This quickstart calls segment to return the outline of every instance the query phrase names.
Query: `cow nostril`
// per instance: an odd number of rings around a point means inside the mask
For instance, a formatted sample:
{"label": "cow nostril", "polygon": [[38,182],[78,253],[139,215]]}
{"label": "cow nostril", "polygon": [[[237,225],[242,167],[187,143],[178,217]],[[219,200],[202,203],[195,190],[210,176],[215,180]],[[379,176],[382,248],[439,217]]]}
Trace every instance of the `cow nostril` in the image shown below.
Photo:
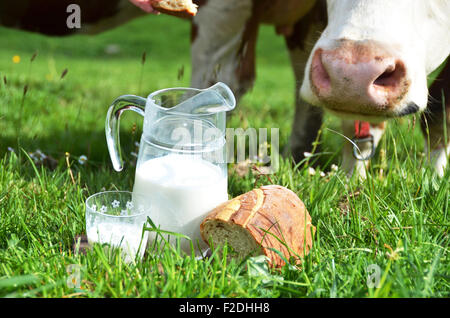
{"label": "cow nostril", "polygon": [[392,80],[392,76],[395,71],[395,69],[391,69],[393,70],[387,70],[378,77],[374,82],[375,85],[384,86],[390,85],[389,84],[391,78]]}
{"label": "cow nostril", "polygon": [[375,86],[384,87],[391,87],[396,86],[399,84],[406,74],[406,70],[404,65],[402,62],[398,61],[394,64],[396,65],[391,65],[378,77],[377,77],[373,83]]}
{"label": "cow nostril", "polygon": [[330,90],[331,84],[331,80],[329,75],[323,63],[322,57],[322,53],[323,49],[318,48],[314,54],[311,66],[311,77],[312,83],[314,88],[323,93]]}

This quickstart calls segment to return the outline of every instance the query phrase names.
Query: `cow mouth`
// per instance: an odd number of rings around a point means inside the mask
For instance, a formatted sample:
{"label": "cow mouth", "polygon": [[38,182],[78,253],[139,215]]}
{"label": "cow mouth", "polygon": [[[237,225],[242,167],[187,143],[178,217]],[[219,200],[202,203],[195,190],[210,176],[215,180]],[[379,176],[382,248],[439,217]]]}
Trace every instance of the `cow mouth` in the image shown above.
{"label": "cow mouth", "polygon": [[375,113],[358,112],[346,110],[340,109],[342,108],[337,109],[329,106],[322,107],[332,114],[338,117],[345,119],[355,119],[362,120],[364,119],[376,122],[383,121],[391,118],[395,118],[402,117],[416,113],[421,109],[415,102],[410,102],[404,107],[398,107],[401,108],[399,111],[386,111]]}
{"label": "cow mouth", "polygon": [[401,117],[416,113],[420,110],[420,107],[416,104],[413,102],[410,103],[406,105],[408,106],[405,107],[397,113],[395,117]]}
{"label": "cow mouth", "polygon": [[381,122],[386,120],[387,119],[391,118],[392,117],[387,114],[382,114],[384,115],[378,114],[377,115],[371,114],[367,114],[365,113],[348,111],[340,109],[337,109],[329,107],[324,107],[325,111],[326,110],[333,115],[339,118],[343,119],[360,120],[364,120],[372,122]]}

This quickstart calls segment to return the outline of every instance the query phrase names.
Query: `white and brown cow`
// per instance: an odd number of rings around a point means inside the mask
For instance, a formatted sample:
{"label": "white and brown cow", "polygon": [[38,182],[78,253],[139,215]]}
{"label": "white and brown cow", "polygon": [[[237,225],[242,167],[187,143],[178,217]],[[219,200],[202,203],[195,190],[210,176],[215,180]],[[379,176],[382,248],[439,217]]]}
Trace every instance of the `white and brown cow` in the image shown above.
{"label": "white and brown cow", "polygon": [[[193,22],[192,62],[193,66],[192,85],[196,87],[206,87],[218,80],[228,83],[239,97],[252,85],[255,74],[254,56],[259,23],[271,23],[275,25],[277,32],[285,36],[296,78],[296,111],[290,143],[292,154],[297,161],[303,158],[303,153],[309,151],[322,121],[322,108],[342,118],[344,134],[356,142],[361,152],[355,152],[351,143],[345,143],[342,166],[350,173],[355,172],[364,177],[368,160],[384,132],[386,119],[407,115],[427,109],[422,116],[422,128],[431,142],[426,145],[437,172],[443,176],[450,148],[449,139],[444,140],[445,127],[450,133],[450,62],[430,89],[431,98],[428,103],[427,76],[444,62],[450,52],[450,1],[440,0],[330,0],[326,1],[300,0],[205,0],[200,3],[200,8]],[[443,97],[445,99],[446,119],[444,119]]]}
{"label": "white and brown cow", "polygon": [[[423,111],[421,125],[426,136],[428,152],[438,173],[443,176],[450,148],[448,136],[450,131],[450,62],[446,66],[430,88],[428,96],[427,76],[443,62],[450,52],[450,0],[230,0],[194,0],[199,6],[198,14],[192,19],[191,46],[193,87],[206,87],[217,81],[227,82],[239,99],[252,85],[255,77],[255,51],[259,25],[263,23],[273,24],[279,34],[285,37],[296,79],[296,109],[290,141],[291,153],[296,161],[302,160],[304,152],[310,151],[322,122],[323,108],[342,118],[344,134],[357,143],[362,153],[354,152],[350,143],[345,144],[342,165],[350,173],[354,171],[364,177],[367,160],[360,160],[372,154],[384,131],[386,119]],[[75,31],[94,33],[113,27],[144,13],[125,0],[24,0],[6,4],[0,1],[0,24],[48,34],[61,35]],[[65,9],[69,3],[78,3],[82,9],[84,24],[80,30],[67,30]],[[147,0],[129,0],[136,4]],[[444,119],[444,108],[447,115]]]}
{"label": "white and brown cow", "polygon": [[[376,146],[384,129],[384,119],[401,116],[425,110],[428,102],[427,76],[445,61],[450,52],[450,1],[442,0],[339,0],[327,0],[328,24],[313,49],[306,66],[301,92],[302,97],[311,104],[321,106],[343,119],[344,133],[350,137],[355,130],[353,120],[364,120],[372,124],[370,130]],[[423,115],[423,126],[425,133],[427,122],[431,139],[431,152],[437,172],[442,175],[448,159],[449,142],[444,140],[442,94],[447,95],[447,127],[450,127],[450,104],[448,99],[450,86],[448,66],[429,92],[433,93],[430,111]],[[360,174],[364,174],[364,162],[355,160],[348,148],[344,153],[344,167],[349,171],[355,166]]]}

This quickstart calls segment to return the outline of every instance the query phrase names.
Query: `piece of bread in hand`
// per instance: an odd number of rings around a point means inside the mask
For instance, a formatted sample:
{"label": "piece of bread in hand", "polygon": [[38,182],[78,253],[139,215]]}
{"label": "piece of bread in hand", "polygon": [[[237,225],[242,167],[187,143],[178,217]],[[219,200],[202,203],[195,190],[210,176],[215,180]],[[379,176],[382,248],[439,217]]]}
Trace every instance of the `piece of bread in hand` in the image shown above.
{"label": "piece of bread in hand", "polygon": [[190,0],[151,0],[151,4],[154,9],[162,13],[173,15],[178,17],[189,18],[193,16],[197,13],[197,6]]}
{"label": "piece of bread in hand", "polygon": [[282,267],[285,262],[278,252],[288,261],[298,264],[301,257],[307,254],[312,245],[312,233],[315,229],[311,222],[311,218],[303,203],[294,192],[284,187],[276,185],[263,186],[241,195],[220,205],[210,212],[200,225],[201,236],[205,242],[210,243],[215,247],[222,246],[227,243],[231,250],[230,257],[242,259],[248,256],[267,255],[272,267]]}

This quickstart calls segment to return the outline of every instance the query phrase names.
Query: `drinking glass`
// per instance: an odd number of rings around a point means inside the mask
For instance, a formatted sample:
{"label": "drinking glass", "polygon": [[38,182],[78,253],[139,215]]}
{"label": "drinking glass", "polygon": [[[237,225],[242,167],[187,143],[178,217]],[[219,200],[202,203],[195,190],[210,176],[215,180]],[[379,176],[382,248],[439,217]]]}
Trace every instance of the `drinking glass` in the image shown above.
{"label": "drinking glass", "polygon": [[127,191],[105,191],[90,196],[86,201],[86,231],[89,244],[99,243],[102,244],[106,243],[112,246],[120,248],[125,260],[129,262],[135,259],[136,256],[143,257],[146,247],[148,236],[148,231],[143,232],[143,228],[146,223],[146,218],[149,214],[150,206],[147,199],[144,205],[144,199],[140,196]]}

